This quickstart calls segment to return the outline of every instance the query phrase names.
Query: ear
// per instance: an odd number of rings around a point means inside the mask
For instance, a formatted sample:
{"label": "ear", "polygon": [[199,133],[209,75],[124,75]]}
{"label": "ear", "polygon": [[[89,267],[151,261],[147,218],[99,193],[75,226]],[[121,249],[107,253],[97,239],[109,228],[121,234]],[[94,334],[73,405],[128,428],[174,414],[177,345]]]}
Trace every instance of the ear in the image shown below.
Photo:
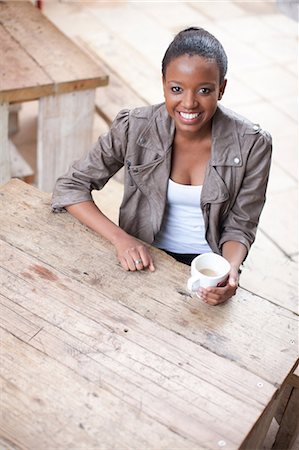
{"label": "ear", "polygon": [[224,94],[227,83],[227,82],[226,78],[220,86],[218,98],[218,100],[221,100],[223,95]]}

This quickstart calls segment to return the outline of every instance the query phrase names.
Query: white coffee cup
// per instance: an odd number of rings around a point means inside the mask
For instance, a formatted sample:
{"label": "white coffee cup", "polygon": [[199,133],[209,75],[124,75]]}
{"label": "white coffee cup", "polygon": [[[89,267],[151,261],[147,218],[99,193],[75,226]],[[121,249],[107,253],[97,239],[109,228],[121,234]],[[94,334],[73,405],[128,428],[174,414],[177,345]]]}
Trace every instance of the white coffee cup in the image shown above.
{"label": "white coffee cup", "polygon": [[231,268],[230,263],[223,257],[215,253],[208,253],[202,254],[194,258],[191,263],[191,276],[188,280],[187,285],[187,289],[192,292],[197,291],[201,287],[205,288],[212,286],[216,286],[220,283],[226,280]]}

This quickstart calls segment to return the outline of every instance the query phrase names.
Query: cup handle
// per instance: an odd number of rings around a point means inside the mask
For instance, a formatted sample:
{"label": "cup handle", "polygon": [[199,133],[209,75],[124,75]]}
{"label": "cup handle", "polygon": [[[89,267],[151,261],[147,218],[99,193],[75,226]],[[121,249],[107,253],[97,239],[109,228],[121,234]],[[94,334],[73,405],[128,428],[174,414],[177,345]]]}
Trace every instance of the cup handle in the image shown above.
{"label": "cup handle", "polygon": [[197,291],[200,287],[200,279],[198,277],[194,276],[192,277],[190,277],[187,282],[187,288],[188,290],[193,292]]}

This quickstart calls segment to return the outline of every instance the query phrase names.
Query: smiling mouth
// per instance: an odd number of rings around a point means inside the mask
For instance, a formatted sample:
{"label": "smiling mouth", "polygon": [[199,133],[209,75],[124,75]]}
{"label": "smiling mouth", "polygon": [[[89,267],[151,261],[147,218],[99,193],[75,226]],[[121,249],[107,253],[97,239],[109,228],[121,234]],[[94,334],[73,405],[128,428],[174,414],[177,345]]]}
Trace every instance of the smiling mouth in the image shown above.
{"label": "smiling mouth", "polygon": [[190,121],[195,119],[199,117],[201,113],[199,112],[195,113],[191,113],[179,112],[179,114],[182,118],[186,120],[190,120]]}

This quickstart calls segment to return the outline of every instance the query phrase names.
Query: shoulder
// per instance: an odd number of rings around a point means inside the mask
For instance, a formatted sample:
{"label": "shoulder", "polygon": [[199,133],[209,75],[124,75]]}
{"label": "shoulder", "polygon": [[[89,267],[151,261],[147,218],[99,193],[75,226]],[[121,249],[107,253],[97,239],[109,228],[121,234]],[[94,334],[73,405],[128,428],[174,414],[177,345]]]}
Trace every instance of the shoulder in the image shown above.
{"label": "shoulder", "polygon": [[160,104],[130,109],[124,109],[119,112],[111,125],[110,132],[114,135],[125,135],[127,139],[135,140],[138,139],[139,135],[148,129],[152,130],[157,127],[151,125],[156,122],[163,126],[162,124],[168,124],[169,118],[164,102]]}
{"label": "shoulder", "polygon": [[113,122],[113,124],[121,122],[129,122],[137,120],[138,121],[147,121],[157,115],[161,114],[163,115],[166,110],[164,102],[160,104],[138,107],[131,109],[124,109],[119,112]]}
{"label": "shoulder", "polygon": [[162,114],[163,115],[165,111],[166,113],[165,103],[162,103],[153,105],[148,106],[140,107],[135,108],[130,111],[130,115],[132,118],[136,118],[140,120],[145,119],[147,120]]}
{"label": "shoulder", "polygon": [[240,114],[232,110],[221,105],[219,105],[216,112],[219,121],[221,121],[225,127],[232,127],[238,135],[241,140],[250,136],[255,140],[261,139],[271,146],[272,140],[270,133],[262,128],[259,123],[252,121]]}

